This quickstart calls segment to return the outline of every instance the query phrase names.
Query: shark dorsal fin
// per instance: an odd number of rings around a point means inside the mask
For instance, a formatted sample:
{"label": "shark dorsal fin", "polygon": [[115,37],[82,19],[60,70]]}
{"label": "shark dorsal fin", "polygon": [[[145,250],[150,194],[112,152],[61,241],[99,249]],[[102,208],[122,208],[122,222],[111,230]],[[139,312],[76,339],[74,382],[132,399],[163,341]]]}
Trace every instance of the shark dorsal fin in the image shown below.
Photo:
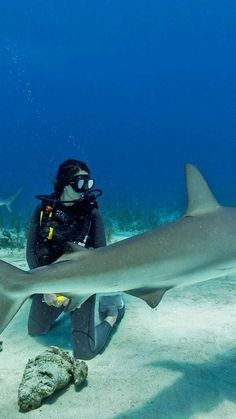
{"label": "shark dorsal fin", "polygon": [[202,214],[208,212],[213,211],[220,207],[219,203],[216,200],[214,196],[208,186],[206,181],[196,167],[189,163],[185,165],[186,182],[188,197],[188,207],[185,216],[193,216]]}

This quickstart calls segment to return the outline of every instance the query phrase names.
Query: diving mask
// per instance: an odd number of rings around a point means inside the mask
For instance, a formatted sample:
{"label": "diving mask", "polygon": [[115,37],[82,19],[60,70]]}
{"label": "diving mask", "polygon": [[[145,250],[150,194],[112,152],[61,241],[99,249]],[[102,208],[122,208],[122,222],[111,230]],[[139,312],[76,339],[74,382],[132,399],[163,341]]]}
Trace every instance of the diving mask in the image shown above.
{"label": "diving mask", "polygon": [[88,175],[77,175],[76,177],[75,175],[69,183],[72,187],[75,192],[79,193],[88,191],[92,189],[95,183],[95,180],[90,178]]}

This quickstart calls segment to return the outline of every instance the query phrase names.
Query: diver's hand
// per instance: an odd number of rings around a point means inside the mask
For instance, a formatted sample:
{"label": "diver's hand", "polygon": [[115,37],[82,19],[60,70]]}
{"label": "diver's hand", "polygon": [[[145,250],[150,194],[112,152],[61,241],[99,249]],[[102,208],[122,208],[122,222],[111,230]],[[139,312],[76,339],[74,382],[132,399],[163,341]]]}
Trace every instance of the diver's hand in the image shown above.
{"label": "diver's hand", "polygon": [[60,295],[59,297],[57,294],[44,294],[43,296],[43,300],[47,305],[57,307],[57,308],[62,306],[66,307],[69,303],[70,300],[66,297]]}

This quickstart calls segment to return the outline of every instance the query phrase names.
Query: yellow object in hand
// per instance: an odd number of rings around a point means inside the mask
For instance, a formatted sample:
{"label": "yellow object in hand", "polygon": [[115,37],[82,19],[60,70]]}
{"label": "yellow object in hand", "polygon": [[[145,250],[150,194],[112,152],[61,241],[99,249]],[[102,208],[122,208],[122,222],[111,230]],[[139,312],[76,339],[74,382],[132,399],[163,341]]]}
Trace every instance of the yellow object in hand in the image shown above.
{"label": "yellow object in hand", "polygon": [[64,302],[62,301],[66,298],[65,297],[61,295],[57,295],[56,298],[59,303]]}

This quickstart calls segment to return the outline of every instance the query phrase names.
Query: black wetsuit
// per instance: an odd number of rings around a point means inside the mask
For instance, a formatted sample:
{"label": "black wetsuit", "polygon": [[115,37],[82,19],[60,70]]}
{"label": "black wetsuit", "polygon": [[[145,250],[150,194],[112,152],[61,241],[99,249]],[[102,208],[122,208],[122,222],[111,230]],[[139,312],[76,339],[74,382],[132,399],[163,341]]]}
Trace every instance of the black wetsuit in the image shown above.
{"label": "black wetsuit", "polygon": [[[50,202],[42,202],[42,204],[36,207],[31,220],[27,244],[27,261],[30,269],[49,264],[53,262],[64,253],[65,242],[80,242],[84,247],[98,248],[106,245],[105,235],[103,221],[97,206],[96,201],[90,202],[89,201],[79,205],[66,206],[59,201],[51,205]],[[99,353],[106,343],[112,327],[108,322],[104,320],[97,326],[95,326],[95,307],[96,295],[92,295],[89,299],[82,304],[80,308],[77,308],[70,312],[72,331],[72,341],[74,356],[81,359],[91,359]],[[33,336],[44,334],[48,331],[53,323],[63,311],[64,307],[57,308],[42,302],[43,294],[34,294],[28,321],[28,333]],[[49,239],[49,228],[54,229]]]}

